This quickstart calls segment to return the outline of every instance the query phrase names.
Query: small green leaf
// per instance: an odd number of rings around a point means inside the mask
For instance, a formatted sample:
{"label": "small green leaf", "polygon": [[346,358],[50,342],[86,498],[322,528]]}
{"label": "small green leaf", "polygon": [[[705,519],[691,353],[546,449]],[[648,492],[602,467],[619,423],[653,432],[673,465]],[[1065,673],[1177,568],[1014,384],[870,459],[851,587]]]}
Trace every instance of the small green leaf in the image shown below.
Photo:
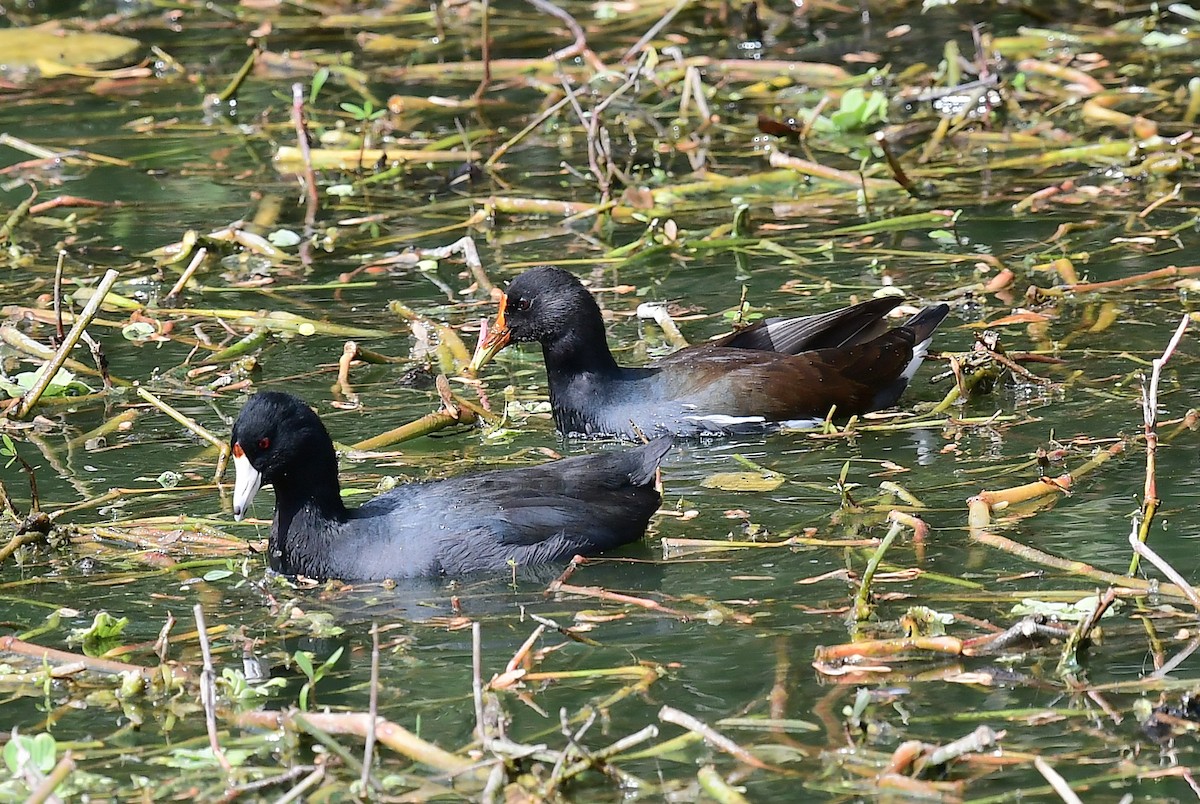
{"label": "small green leaf", "polygon": [[[91,393],[92,389],[85,384],[75,379],[74,373],[60,367],[42,395],[48,398],[75,396]],[[11,397],[15,398],[21,396],[36,384],[46,367],[45,365],[33,372],[23,372],[16,375],[9,381],[0,379],[0,384]]]}
{"label": "small green leaf", "polygon": [[29,766],[44,774],[52,770],[56,762],[56,742],[54,737],[46,732],[33,736],[16,734],[4,747],[3,755],[5,763],[11,772],[15,774],[19,773],[22,767],[21,754],[28,754]]}
{"label": "small green leaf", "polygon": [[342,655],[345,647],[339,647],[322,663],[321,670],[323,673],[334,667]]}
{"label": "small green leaf", "polygon": [[320,67],[314,75],[311,86],[309,100],[310,104],[315,103],[317,97],[330,76],[330,71],[328,67]]}
{"label": "small green leaf", "polygon": [[56,742],[54,737],[48,733],[39,733],[32,739],[31,757],[37,768],[44,774],[52,770],[56,762]]}
{"label": "small green leaf", "polygon": [[312,662],[312,653],[305,651],[297,651],[293,656],[293,660],[297,666],[306,677],[310,679],[314,678],[314,668]]}
{"label": "small green leaf", "polygon": [[204,574],[203,580],[210,582],[222,580],[231,576],[235,573],[226,569],[213,569]]}
{"label": "small green leaf", "polygon": [[877,90],[867,95],[863,89],[855,87],[848,90],[843,94],[839,109],[830,115],[830,120],[837,129],[843,132],[848,132],[862,129],[886,120],[887,97]]}
{"label": "small green leaf", "polygon": [[278,229],[268,234],[267,239],[274,245],[281,248],[286,248],[298,245],[301,241],[301,236],[292,230],[286,229]]}
{"label": "small green leaf", "polygon": [[143,342],[150,339],[156,334],[156,328],[151,324],[144,321],[133,322],[122,327],[121,333],[124,338],[132,342]]}
{"label": "small green leaf", "polygon": [[[1099,597],[1095,595],[1090,595],[1071,603],[1055,601],[1044,601],[1031,598],[1027,598],[1012,607],[1011,612],[1014,616],[1040,615],[1066,621],[1079,621],[1087,617],[1091,616],[1099,602]],[[1117,600],[1104,614],[1105,618],[1115,615],[1121,601]]]}
{"label": "small green leaf", "polygon": [[1188,44],[1189,40],[1188,35],[1177,33],[1169,34],[1158,31],[1150,31],[1143,36],[1141,41],[1146,47],[1156,49],[1164,49],[1177,47],[1181,47]]}
{"label": "small green leaf", "polygon": [[[151,763],[184,770],[196,770],[219,767],[219,763],[211,748],[206,746],[198,749],[176,748],[169,755],[154,757],[148,760]],[[254,753],[245,749],[225,748],[223,752],[227,761],[235,768],[245,764]]]}
{"label": "small green leaf", "polygon": [[156,482],[164,489],[172,489],[176,487],[182,478],[182,474],[168,470],[163,472],[156,478]]}
{"label": "small green leaf", "polygon": [[115,618],[106,611],[101,611],[95,615],[92,625],[86,628],[74,629],[68,636],[68,642],[81,642],[84,653],[91,656],[96,656],[119,644],[122,631],[128,625],[129,621],[127,617]]}

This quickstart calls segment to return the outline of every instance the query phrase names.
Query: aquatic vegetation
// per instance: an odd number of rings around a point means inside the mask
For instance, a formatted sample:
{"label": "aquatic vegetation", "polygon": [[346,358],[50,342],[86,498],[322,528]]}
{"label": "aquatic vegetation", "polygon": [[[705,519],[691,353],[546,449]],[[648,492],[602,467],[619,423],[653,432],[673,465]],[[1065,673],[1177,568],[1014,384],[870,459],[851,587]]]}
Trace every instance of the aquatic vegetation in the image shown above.
{"label": "aquatic vegetation", "polygon": [[[0,590],[8,612],[0,642],[4,769],[0,797],[257,799],[380,796],[506,800],[710,799],[724,801],[905,795],[942,800],[1192,795],[1196,592],[1189,586],[1196,515],[1193,304],[1197,281],[1195,16],[1189,7],[952,3],[526,3],[124,6],[101,19],[46,19],[33,7],[9,10],[13,30],[51,55],[13,57],[0,85],[2,311],[0,377],[10,400],[0,421]],[[555,436],[540,357],[510,348],[476,373],[469,369],[508,281],[545,262],[575,273],[597,299],[619,363],[631,366],[765,319],[827,311],[883,294],[904,297],[899,315],[944,301],[952,310],[900,407],[849,418],[833,410],[814,428],[724,442],[688,441],[663,467],[664,501],[644,545],[525,578],[507,565],[491,576],[358,585],[266,574],[267,507],[233,521],[227,432],[246,395],[261,388],[299,392],[335,423],[348,497],[396,484],[609,447]]]}

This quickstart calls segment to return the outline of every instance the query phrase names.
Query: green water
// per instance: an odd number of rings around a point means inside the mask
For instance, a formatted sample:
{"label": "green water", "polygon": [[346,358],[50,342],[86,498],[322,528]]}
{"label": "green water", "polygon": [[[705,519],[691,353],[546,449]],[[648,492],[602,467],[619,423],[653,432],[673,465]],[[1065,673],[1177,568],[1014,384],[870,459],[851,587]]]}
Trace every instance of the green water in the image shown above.
{"label": "green water", "polygon": [[[894,673],[843,679],[813,672],[814,649],[850,640],[844,617],[856,590],[837,571],[863,571],[870,548],[796,547],[663,557],[662,539],[772,540],[810,528],[827,540],[882,537],[886,509],[844,513],[837,484],[844,467],[854,500],[873,500],[883,479],[899,483],[922,502],[931,533],[923,546],[905,537],[887,554],[887,570],[914,568],[924,573],[878,581],[875,636],[897,636],[896,620],[913,604],[968,616],[950,633],[975,636],[980,620],[1007,627],[1011,597],[1096,587],[969,540],[965,500],[977,492],[1036,480],[1036,449],[1080,440],[1053,475],[1080,465],[1097,441],[1141,431],[1136,373],[1159,354],[1189,302],[1187,291],[1163,287],[1072,297],[1048,307],[1045,336],[1019,323],[1001,328],[1004,346],[1018,352],[1058,344],[1062,365],[1029,364],[1056,387],[1010,381],[968,400],[954,415],[1001,418],[987,426],[941,426],[824,440],[798,434],[679,445],[664,463],[665,510],[695,516],[656,516],[645,543],[581,568],[571,582],[657,601],[675,613],[542,590],[554,576],[433,581],[390,589],[292,588],[263,579],[265,561],[250,551],[230,561],[177,541],[161,548],[178,561],[212,560],[191,570],[149,569],[137,549],[109,541],[38,552],[0,567],[7,628],[19,634],[61,606],[62,625],[35,641],[60,648],[101,609],[130,619],[123,642],[148,644],[121,659],[154,665],[151,646],[169,612],[187,633],[196,602],[223,632],[213,640],[218,667],[240,668],[244,649],[289,683],[268,705],[295,703],[303,678],[285,666],[295,649],[346,653],[317,691],[318,704],[345,711],[366,710],[371,622],[382,626],[379,713],[454,751],[473,740],[470,633],[459,616],[482,621],[484,680],[499,672],[534,628],[531,612],[566,627],[596,619],[584,645],[548,631],[536,671],[562,671],[645,665],[663,673],[647,690],[610,703],[587,740],[598,748],[653,722],[666,703],[708,722],[746,714],[809,721],[818,729],[789,735],[724,729],[796,776],[763,769],[738,777],[752,800],[795,800],[798,783],[814,798],[868,796],[834,753],[855,744],[889,754],[902,739],[946,743],[982,724],[1006,730],[1005,749],[1068,757],[1057,769],[1076,781],[1114,770],[1140,745],[1142,769],[1154,770],[1158,746],[1140,734],[1129,693],[1102,693],[1103,702],[1069,691],[1054,674],[1055,647],[977,659],[928,656],[892,664]],[[508,154],[502,175],[458,196],[444,190],[445,167],[413,166],[406,176],[344,199],[323,196],[317,227],[338,233],[330,251],[317,250],[311,269],[274,270],[274,290],[185,294],[178,307],[278,310],[393,333],[360,345],[392,356],[407,356],[415,341],[386,305],[396,299],[438,322],[470,326],[495,310],[454,260],[427,274],[409,269],[359,276],[373,287],[291,292],[288,283],[327,284],[392,249],[442,245],[471,233],[491,279],[501,285],[528,264],[563,261],[598,287],[633,286],[635,293],[600,292],[619,359],[634,364],[662,351],[661,334],[632,315],[641,300],[674,301],[692,342],[723,332],[744,288],[755,311],[782,315],[830,309],[894,283],[920,302],[949,300],[953,308],[934,345],[946,353],[970,349],[974,324],[1011,314],[1029,283],[1052,285],[1052,276],[1022,270],[1065,254],[1093,253],[1076,265],[1093,282],[1188,262],[1199,238],[1188,222],[1196,187],[1190,172],[1140,186],[1090,166],[986,174],[986,152],[963,148],[964,172],[931,202],[888,195],[868,211],[852,198],[813,201],[799,180],[781,195],[746,192],[752,234],[802,257],[802,265],[760,247],[658,251],[625,261],[601,262],[607,249],[637,241],[642,224],[604,226],[502,215],[493,224],[422,237],[413,234],[463,222],[490,194],[592,201],[595,190],[561,173],[560,160],[586,166],[583,139],[565,117]],[[44,199],[65,192],[122,206],[79,214],[68,228],[24,224],[2,283],[7,304],[44,306],[58,246],[68,250],[67,279],[84,282],[115,266],[125,295],[164,296],[177,276],[157,269],[144,252],[253,214],[263,193],[282,198],[281,228],[303,229],[297,182],[271,168],[272,147],[295,141],[287,117],[291,78],[258,74],[242,90],[236,115],[204,121],[198,85],[152,78],[95,96],[82,79],[63,79],[0,104],[0,129],[53,149],[79,148],[131,160],[130,166],[76,167],[34,173]],[[263,540],[267,530],[232,523],[228,489],[211,486],[216,451],[146,405],[132,427],[92,451],[67,442],[138,402],[128,395],[104,405],[47,409],[42,430],[11,432],[20,452],[36,469],[43,510],[57,510],[116,488],[155,489],[163,471],[183,472],[181,486],[63,515],[79,528],[164,514],[214,518],[227,535]],[[27,733],[50,730],[60,742],[77,742],[80,766],[114,780],[131,799],[138,776],[155,797],[220,794],[217,770],[181,777],[163,762],[175,748],[207,745],[196,700],[79,703],[84,687],[60,682],[49,690],[0,686],[0,718]],[[355,367],[351,375],[360,409],[338,410],[331,403],[343,337],[274,338],[259,354],[253,388],[291,390],[316,405],[337,440],[352,444],[437,408],[437,394],[401,383],[411,363]],[[1012,539],[1119,574],[1128,567],[1129,516],[1138,509],[1145,473],[1138,446],[1046,509],[998,528]],[[371,491],[384,474],[419,480],[545,460],[539,450],[578,453],[606,447],[559,441],[546,415],[534,415],[501,440],[465,428],[403,444],[396,458],[341,462],[344,486]],[[191,346],[176,340],[135,345],[110,328],[96,327],[115,375],[142,383],[224,438],[245,392],[214,393],[169,371],[187,360]],[[1135,681],[1188,642],[1193,624],[1182,603],[1145,602],[1158,643],[1127,604],[1083,668],[1088,684]],[[897,66],[937,62],[947,37],[969,47],[958,23],[974,20],[969,8],[926,17],[898,10],[864,30],[853,15],[818,14],[813,24],[852,50],[874,48]],[[1186,576],[1195,566],[1197,470],[1194,433],[1185,432],[1159,449],[1160,514],[1151,543]],[[631,679],[599,677],[530,684],[528,692],[549,717],[504,694],[514,739],[562,745],[557,713],[603,702]],[[183,37],[150,25],[135,35],[167,49],[212,90],[241,64],[245,30],[197,10],[212,27]],[[725,174],[763,170],[766,141],[751,130],[756,104],[728,102],[712,147]],[[488,97],[502,103],[459,118],[485,153],[527,122],[539,94],[499,82]],[[698,765],[711,759],[726,774],[738,767],[730,757],[695,743],[675,753],[618,763],[623,770],[687,797]],[[490,397],[501,405],[507,384],[524,404],[545,400],[545,377],[537,351],[509,349],[484,374]],[[953,243],[929,236],[930,227],[860,236],[823,234],[839,227],[934,209],[962,209]],[[380,59],[358,56],[376,94],[470,96],[475,82],[395,79]],[[255,751],[247,766],[266,775],[311,759],[311,745],[265,744],[257,732],[229,730],[224,746]],[[1016,218],[1012,201],[1067,177],[1115,194]],[[1191,335],[1164,373],[1161,417],[1177,419],[1190,407],[1197,371]],[[689,245],[733,218],[734,198],[715,193],[672,214]],[[462,58],[477,32],[451,19],[451,44],[434,43],[431,21],[419,16],[390,32],[431,41],[404,61]],[[686,52],[734,55],[736,38],[699,7],[682,15],[672,30],[694,37]],[[773,492],[735,493],[703,486],[713,473],[741,470],[739,454],[786,477]],[[494,36],[504,56],[543,54],[518,32],[538,17],[520,6],[497,9]],[[1019,273],[1010,297],[958,291],[981,280],[967,255],[992,255]],[[1084,793],[1085,800],[1184,797],[1184,782],[1125,780]],[[974,798],[1044,783],[1028,762],[982,774],[967,787]],[[842,712],[861,686],[897,698],[872,707],[870,734],[847,734]],[[940,401],[953,382],[928,383],[946,364],[930,360],[904,398],[904,408]],[[270,45],[353,50],[350,36],[292,29]],[[454,116],[432,113],[401,117],[395,134],[453,135]],[[570,791],[580,802],[636,796],[593,774]],[[238,263],[204,268],[199,282],[225,288],[249,275]],[[1182,197],[1138,225],[1127,220],[1178,181]],[[334,81],[319,101],[326,123],[353,92]],[[26,478],[12,465],[0,475],[17,505],[28,505]],[[990,684],[947,681],[952,670],[1012,674]],[[901,20],[918,21],[920,30],[900,46],[883,35]],[[197,667],[198,643],[182,637],[169,658]],[[1004,711],[1052,708],[1062,720],[1049,725]],[[1105,303],[1118,306],[1116,323],[1090,332]],[[312,617],[344,629],[340,636],[311,636]],[[641,33],[612,29],[607,47],[627,47]],[[403,761],[385,752],[379,776],[406,771]],[[852,170],[856,156],[822,152],[815,156]],[[377,233],[340,220],[379,214]],[[10,209],[29,191],[9,186],[2,199]],[[159,120],[160,130],[135,134],[129,122]],[[32,368],[4,350],[7,372]],[[1186,766],[1195,752],[1185,737],[1176,758]],[[44,342],[51,328],[16,322]],[[1113,246],[1113,238],[1140,235],[1149,243]],[[997,35],[1026,21],[997,17]],[[1182,57],[1167,63],[1186,76],[1195,69]],[[766,56],[788,59],[790,41]],[[3,149],[3,165],[28,158]],[[255,513],[270,518],[268,491]],[[684,180],[686,160],[666,164]],[[355,179],[329,171],[323,184]],[[233,574],[203,581],[214,567]],[[1188,679],[1193,660],[1171,675]]]}

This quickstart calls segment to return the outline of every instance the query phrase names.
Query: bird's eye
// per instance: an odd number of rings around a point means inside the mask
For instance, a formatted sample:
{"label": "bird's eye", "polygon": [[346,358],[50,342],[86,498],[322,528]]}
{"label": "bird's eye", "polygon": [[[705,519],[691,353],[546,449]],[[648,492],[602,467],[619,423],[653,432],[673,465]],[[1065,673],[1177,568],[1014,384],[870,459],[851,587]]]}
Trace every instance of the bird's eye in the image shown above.
{"label": "bird's eye", "polygon": [[529,298],[519,298],[516,303],[516,309],[519,311],[526,311],[530,309],[532,302]]}
{"label": "bird's eye", "polygon": [[270,439],[267,437],[261,437],[258,442],[258,448],[261,450],[268,450],[270,447]]}

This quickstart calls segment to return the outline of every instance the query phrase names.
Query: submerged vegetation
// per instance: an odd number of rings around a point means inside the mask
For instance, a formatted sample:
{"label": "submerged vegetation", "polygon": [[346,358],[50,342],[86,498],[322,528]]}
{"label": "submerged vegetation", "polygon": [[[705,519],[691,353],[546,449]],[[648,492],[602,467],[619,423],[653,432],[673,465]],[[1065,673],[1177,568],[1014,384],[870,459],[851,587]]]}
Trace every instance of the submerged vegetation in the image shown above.
{"label": "submerged vegetation", "polygon": [[[9,610],[0,644],[1,800],[428,800],[779,800],[890,797],[935,800],[1167,800],[1194,796],[1196,592],[1189,584],[1196,528],[1196,346],[1188,326],[1200,277],[1194,125],[1200,112],[1196,9],[1185,4],[717,2],[396,2],[380,6],[245,3],[89,6],[86,18],[9,9],[0,90],[3,282],[0,592]],[[681,444],[664,467],[664,502],[644,547],[538,574],[513,565],[493,577],[359,585],[284,579],[265,572],[265,519],[232,520],[227,431],[248,392],[274,387],[303,395],[331,422],[353,497],[417,479],[607,447],[554,439],[540,355],[511,349],[477,374],[469,366],[506,281],[542,262],[579,274],[599,300],[626,365],[770,316],[822,311],[887,292],[953,308],[901,409],[770,436]]]}

